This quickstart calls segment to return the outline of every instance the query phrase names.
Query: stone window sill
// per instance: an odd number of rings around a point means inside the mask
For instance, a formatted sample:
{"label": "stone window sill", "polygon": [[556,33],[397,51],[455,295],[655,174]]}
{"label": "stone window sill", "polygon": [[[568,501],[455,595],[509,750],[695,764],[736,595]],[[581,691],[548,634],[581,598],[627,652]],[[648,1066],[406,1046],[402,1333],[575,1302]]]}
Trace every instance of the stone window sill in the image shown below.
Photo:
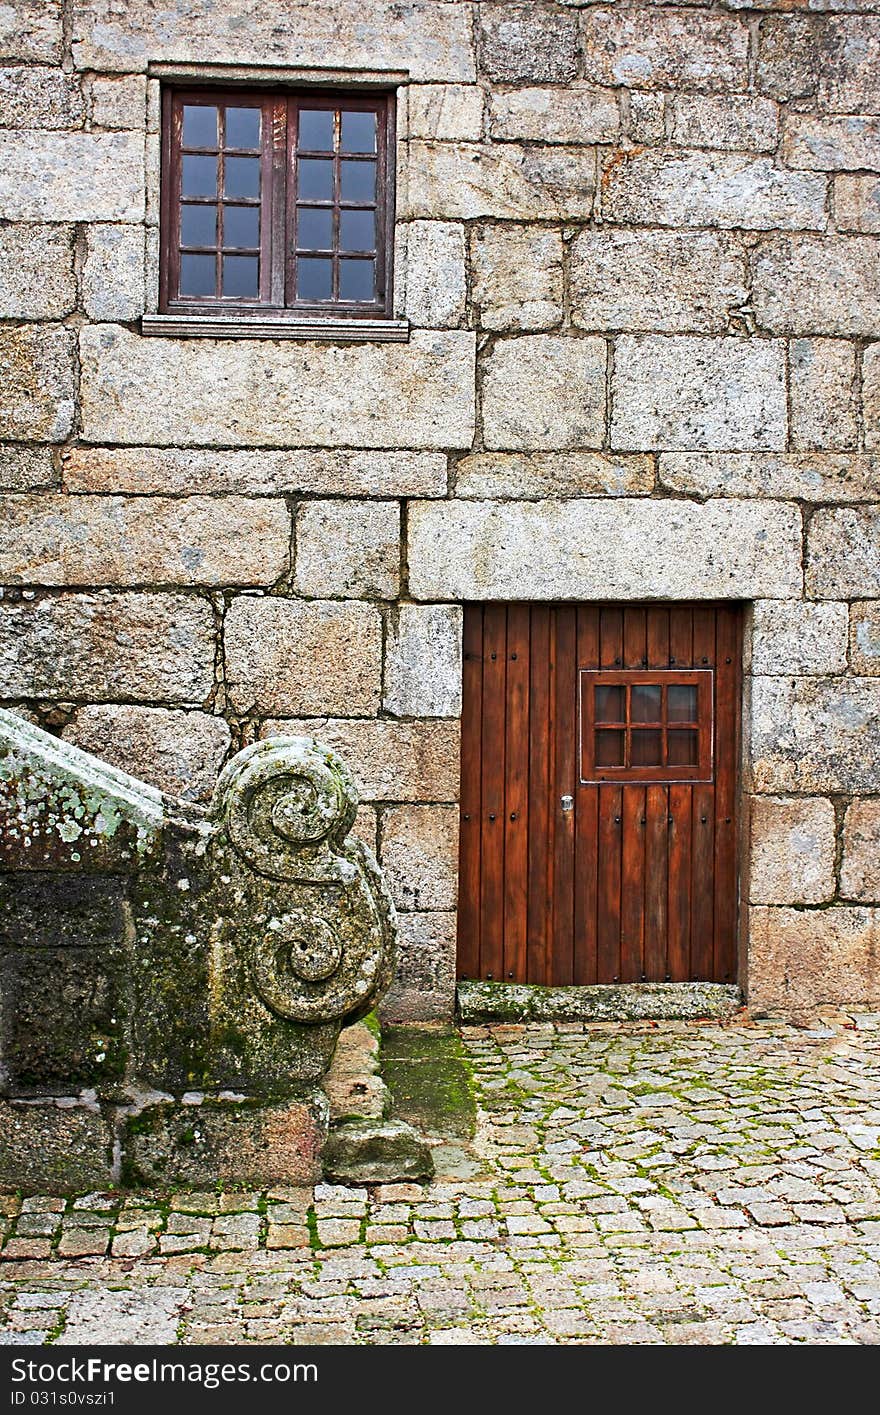
{"label": "stone window sill", "polygon": [[410,330],[409,321],[401,319],[350,319],[346,318],[306,319],[265,317],[203,316],[168,314],[143,315],[141,329],[143,335],[182,338],[244,339],[292,339],[339,343],[358,342],[408,342]]}

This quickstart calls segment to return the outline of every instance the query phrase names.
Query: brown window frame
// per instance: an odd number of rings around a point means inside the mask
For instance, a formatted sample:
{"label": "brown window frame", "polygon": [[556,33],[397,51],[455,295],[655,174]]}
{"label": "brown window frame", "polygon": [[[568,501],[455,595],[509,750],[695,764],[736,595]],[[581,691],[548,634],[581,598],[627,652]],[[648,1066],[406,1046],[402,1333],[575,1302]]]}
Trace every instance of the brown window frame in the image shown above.
{"label": "brown window frame", "polygon": [[[579,753],[581,785],[620,782],[712,782],[714,768],[714,673],[712,669],[673,670],[594,670],[581,668],[578,672]],[[633,765],[630,761],[632,729],[639,730],[661,730],[663,763],[658,765]],[[661,686],[661,716],[653,721],[633,720],[631,713],[631,686],[644,684]],[[697,763],[669,764],[667,731],[670,726],[675,730],[696,730],[698,740]],[[595,689],[602,686],[619,686],[625,688],[625,712],[623,717],[597,723],[595,716]],[[596,729],[625,733],[625,758],[623,766],[596,764]],[[677,686],[695,686],[697,690],[697,717],[689,720],[668,720],[668,688]]]}
{"label": "brown window frame", "polygon": [[[392,90],[365,91],[340,88],[263,88],[250,84],[227,86],[166,85],[162,95],[162,158],[161,162],[159,315],[241,321],[320,322],[392,320],[393,314],[393,276],[395,105]],[[258,296],[180,296],[180,245],[182,118],[184,104],[255,106],[261,109],[260,271]],[[376,297],[372,301],[304,300],[296,299],[296,217],[297,203],[296,174],[298,123],[300,109],[329,110],[340,107],[347,111],[371,111],[377,114],[376,184]],[[340,153],[335,151],[334,194],[332,206],[334,237],[338,236],[340,201],[338,173]],[[333,254],[334,291],[338,277],[339,244]],[[218,183],[217,206],[223,205]]]}

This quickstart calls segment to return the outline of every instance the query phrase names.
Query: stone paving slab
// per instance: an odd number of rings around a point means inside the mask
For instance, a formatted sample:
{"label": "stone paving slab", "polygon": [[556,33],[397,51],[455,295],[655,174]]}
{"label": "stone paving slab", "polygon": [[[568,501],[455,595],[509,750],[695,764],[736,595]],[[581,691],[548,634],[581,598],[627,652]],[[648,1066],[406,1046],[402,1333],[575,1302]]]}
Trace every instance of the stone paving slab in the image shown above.
{"label": "stone paving slab", "polygon": [[242,1193],[92,1194],[70,1199],[1,1195],[0,1344],[276,1343],[283,1344],[873,1344],[880,1341],[880,1015],[822,1016],[799,1028],[781,1023],[540,1024],[467,1027],[462,1035],[476,1087],[479,1126],[472,1146],[437,1145],[438,1177],[431,1185],[335,1186]]}

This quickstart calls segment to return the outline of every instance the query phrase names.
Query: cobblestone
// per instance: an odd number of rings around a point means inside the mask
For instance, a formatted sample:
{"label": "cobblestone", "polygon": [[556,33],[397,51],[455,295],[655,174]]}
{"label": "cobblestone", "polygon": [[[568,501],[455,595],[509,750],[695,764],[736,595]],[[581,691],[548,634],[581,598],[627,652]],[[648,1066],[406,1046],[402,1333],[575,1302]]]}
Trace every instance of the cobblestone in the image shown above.
{"label": "cobblestone", "polygon": [[798,1028],[775,1022],[711,1024],[471,1027],[462,1033],[477,1086],[478,1127],[467,1158],[473,1177],[459,1178],[462,1149],[438,1144],[438,1178],[433,1184],[271,1189],[265,1193],[89,1194],[77,1198],[0,1196],[4,1243],[0,1273],[0,1344],[177,1341],[186,1344],[875,1344],[880,1342],[880,1030],[877,1016],[834,1015]]}

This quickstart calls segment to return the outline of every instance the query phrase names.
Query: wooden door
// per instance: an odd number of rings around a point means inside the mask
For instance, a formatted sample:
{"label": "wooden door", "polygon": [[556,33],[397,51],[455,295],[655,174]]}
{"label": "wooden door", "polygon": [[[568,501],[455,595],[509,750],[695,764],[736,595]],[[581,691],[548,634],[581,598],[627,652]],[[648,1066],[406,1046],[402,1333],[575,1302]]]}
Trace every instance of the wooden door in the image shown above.
{"label": "wooden door", "polygon": [[465,607],[458,960],[460,977],[556,985],[652,981],[735,981],[737,973],[737,828],[740,709],[741,613],[735,605],[590,605],[486,604]]}

